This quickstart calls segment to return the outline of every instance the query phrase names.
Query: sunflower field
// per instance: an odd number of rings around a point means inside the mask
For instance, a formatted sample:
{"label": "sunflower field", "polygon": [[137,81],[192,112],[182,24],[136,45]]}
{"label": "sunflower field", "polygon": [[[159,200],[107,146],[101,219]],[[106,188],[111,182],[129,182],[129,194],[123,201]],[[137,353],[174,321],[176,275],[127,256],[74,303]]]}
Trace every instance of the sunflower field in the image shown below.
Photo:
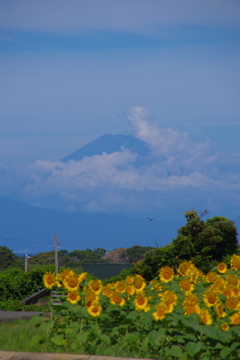
{"label": "sunflower field", "polygon": [[[168,266],[160,268],[158,276],[147,283],[141,275],[127,276],[125,280],[103,285],[101,281],[88,279],[88,273],[75,274],[72,270],[67,269],[56,275],[50,272],[45,273],[43,281],[46,288],[57,289],[61,294],[62,304],[57,306],[52,305],[51,318],[46,320],[42,317],[36,317],[31,320],[34,324],[47,332],[52,351],[65,352],[80,352],[86,354],[92,354],[168,360],[179,359],[206,359],[230,359],[234,360],[240,358],[240,256],[232,255],[229,269],[225,263],[220,263],[205,275],[195,267],[191,261],[183,261],[179,266],[176,271]],[[40,352],[45,340],[36,334],[30,341],[34,347],[37,343]],[[120,345],[122,350],[119,354]]]}

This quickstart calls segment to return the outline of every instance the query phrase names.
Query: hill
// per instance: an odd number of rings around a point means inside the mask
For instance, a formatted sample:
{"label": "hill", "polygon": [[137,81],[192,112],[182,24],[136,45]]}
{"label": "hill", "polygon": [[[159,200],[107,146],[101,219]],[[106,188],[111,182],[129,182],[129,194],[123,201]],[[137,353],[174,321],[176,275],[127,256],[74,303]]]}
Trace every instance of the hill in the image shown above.
{"label": "hill", "polygon": [[155,246],[155,240],[159,247],[170,243],[177,233],[177,229],[181,227],[184,223],[184,217],[182,221],[173,220],[161,221],[156,219],[150,222],[146,217],[140,218],[132,218],[125,216],[101,214],[67,213],[31,206],[15,201],[0,197],[0,246],[6,246],[11,249],[16,253],[31,253],[45,252],[53,250],[53,235],[57,234],[60,245],[60,249],[66,249],[69,251],[76,249],[92,249],[101,247],[107,250],[111,250],[122,247],[127,248],[135,245],[146,246]]}
{"label": "hill", "polygon": [[114,135],[106,134],[87,144],[76,151],[61,159],[61,161],[65,162],[69,160],[81,161],[84,156],[90,157],[96,155],[101,155],[104,151],[108,154],[115,152],[120,151],[122,146],[129,150],[130,150],[134,153],[138,153],[139,155],[144,157],[150,155],[150,151],[147,146],[145,142],[134,137],[130,135],[126,135],[118,134]]}

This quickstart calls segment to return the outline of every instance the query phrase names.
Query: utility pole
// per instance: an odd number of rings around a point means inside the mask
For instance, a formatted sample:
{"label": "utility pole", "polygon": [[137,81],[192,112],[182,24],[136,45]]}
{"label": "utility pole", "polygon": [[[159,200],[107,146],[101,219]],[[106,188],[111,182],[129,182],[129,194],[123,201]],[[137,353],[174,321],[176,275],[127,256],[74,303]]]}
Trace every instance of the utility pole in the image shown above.
{"label": "utility pole", "polygon": [[55,257],[55,272],[57,276],[58,274],[58,244],[57,235],[54,235],[54,241]]}
{"label": "utility pole", "polygon": [[32,257],[27,254],[25,256],[25,272],[28,272],[28,259]]}

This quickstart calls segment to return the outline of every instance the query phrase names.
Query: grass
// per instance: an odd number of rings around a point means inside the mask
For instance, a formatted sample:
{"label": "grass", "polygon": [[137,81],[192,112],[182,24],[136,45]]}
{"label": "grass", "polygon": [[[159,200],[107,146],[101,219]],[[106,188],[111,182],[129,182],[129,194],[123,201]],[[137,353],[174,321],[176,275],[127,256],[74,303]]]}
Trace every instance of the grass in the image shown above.
{"label": "grass", "polygon": [[[39,335],[42,337],[46,337],[46,333],[40,328],[35,328],[34,325],[25,320],[17,320],[13,322],[5,322],[0,324],[0,350],[11,351],[19,351],[23,352],[40,351],[30,346],[30,341],[33,335]],[[41,352],[48,352],[48,349],[43,347],[41,347]]]}
{"label": "grass", "polygon": [[[26,320],[17,320],[11,323],[5,322],[0,324],[0,350],[7,351],[33,352],[54,353],[60,353],[85,354],[83,347],[79,344],[74,350],[69,347],[62,347],[57,346],[51,342],[45,330],[40,327],[36,328],[36,326],[30,322]],[[114,345],[109,347],[104,344],[102,344],[94,351],[95,355],[110,356],[133,357],[143,357],[138,355],[135,351],[126,351],[122,348],[121,344]],[[33,336],[38,335],[45,340],[40,346],[31,342]]]}

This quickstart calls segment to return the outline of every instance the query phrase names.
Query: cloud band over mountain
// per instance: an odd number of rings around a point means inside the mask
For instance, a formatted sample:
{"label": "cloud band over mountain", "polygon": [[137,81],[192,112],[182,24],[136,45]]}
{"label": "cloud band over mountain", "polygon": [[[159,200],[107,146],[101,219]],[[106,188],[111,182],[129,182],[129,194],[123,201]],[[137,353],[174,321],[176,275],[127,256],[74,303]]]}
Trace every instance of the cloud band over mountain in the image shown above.
{"label": "cloud band over mountain", "polygon": [[133,148],[127,148],[126,144],[117,151],[104,151],[100,154],[85,156],[79,160],[57,161],[39,160],[34,163],[23,164],[14,166],[5,162],[1,164],[1,194],[8,197],[17,196],[19,200],[34,205],[53,208],[66,211],[109,212],[138,213],[149,211],[162,211],[170,214],[183,209],[187,211],[191,207],[209,208],[216,212],[227,211],[232,214],[239,214],[239,203],[240,175],[235,172],[239,162],[238,157],[229,159],[219,152],[214,152],[209,141],[203,142],[191,141],[187,133],[170,129],[160,128],[157,124],[149,119],[150,115],[148,109],[139,105],[129,108],[128,117],[134,136],[142,142],[142,147],[149,150],[144,156],[140,154]]}

